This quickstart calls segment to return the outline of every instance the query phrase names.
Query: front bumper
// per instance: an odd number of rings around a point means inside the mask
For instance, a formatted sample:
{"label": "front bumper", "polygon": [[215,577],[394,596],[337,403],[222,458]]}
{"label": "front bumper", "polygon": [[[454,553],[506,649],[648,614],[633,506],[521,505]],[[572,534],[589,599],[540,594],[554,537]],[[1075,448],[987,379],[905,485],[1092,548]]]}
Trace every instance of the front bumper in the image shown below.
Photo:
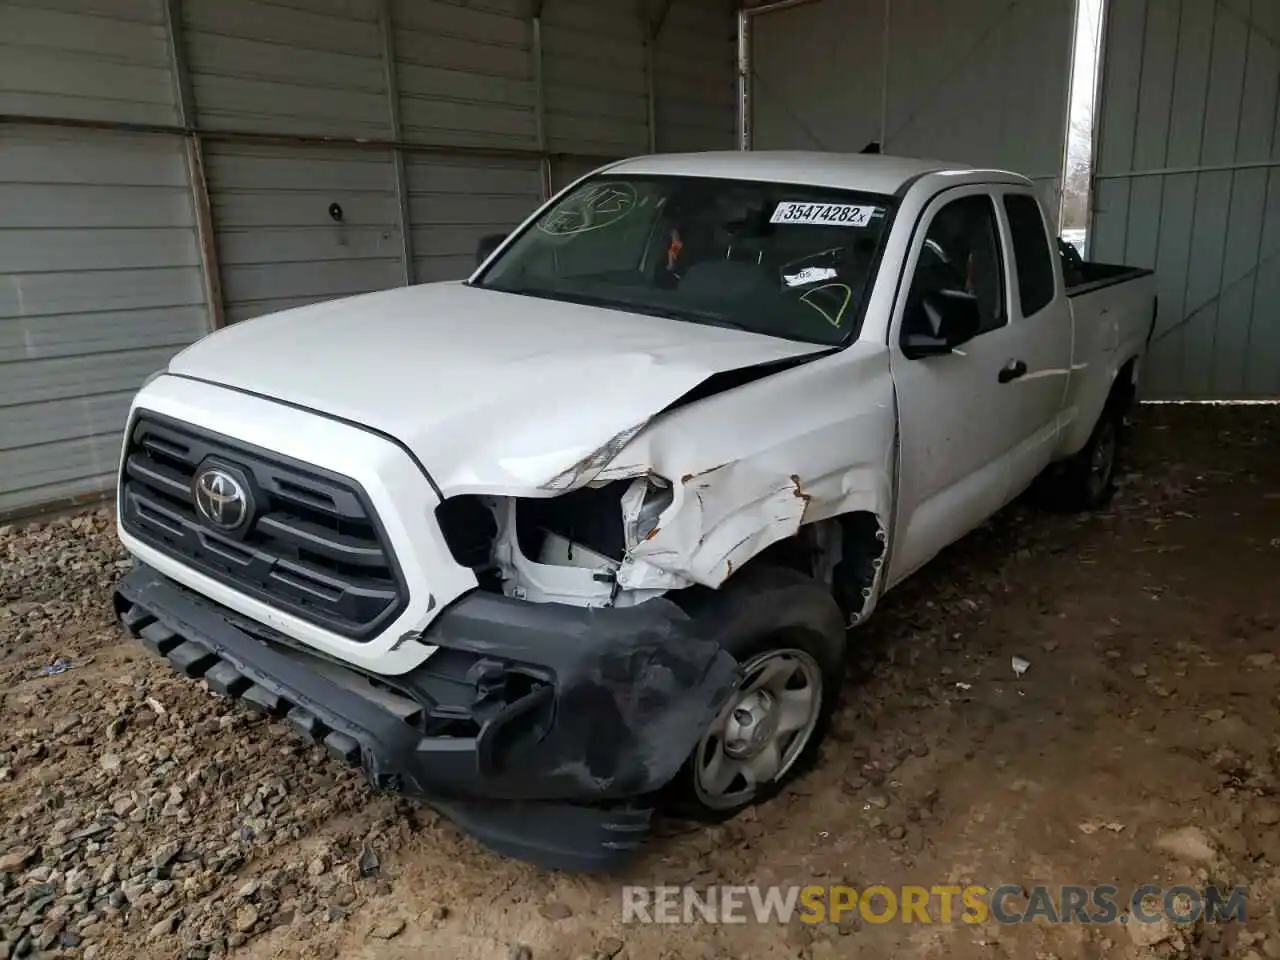
{"label": "front bumper", "polygon": [[555,604],[535,604],[477,591],[438,615],[425,635],[401,640],[441,648],[414,670],[397,678],[371,675],[319,655],[179,585],[142,564],[118,584],[114,604],[125,628],[187,676],[204,678],[210,689],[280,718],[348,764],[360,765],[373,787],[423,798],[497,851],[554,869],[610,869],[623,863],[644,841],[652,813],[651,795],[674,777],[737,681],[737,665],[675,605],[660,598],[633,608],[594,610]]}

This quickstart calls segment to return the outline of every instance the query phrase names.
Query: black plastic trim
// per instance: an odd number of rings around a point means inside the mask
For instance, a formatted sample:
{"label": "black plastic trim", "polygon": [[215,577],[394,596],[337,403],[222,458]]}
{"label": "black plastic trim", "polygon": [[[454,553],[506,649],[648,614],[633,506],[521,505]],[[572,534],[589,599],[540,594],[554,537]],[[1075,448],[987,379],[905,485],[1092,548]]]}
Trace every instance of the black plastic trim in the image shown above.
{"label": "black plastic trim", "polygon": [[841,352],[845,347],[835,346],[811,353],[718,372],[711,375],[661,410],[655,417],[699,401]]}
{"label": "black plastic trim", "polygon": [[894,193],[894,197],[900,202],[904,200],[915,185],[922,180],[930,176],[940,173],[947,172],[949,168],[943,167],[918,173],[910,177],[901,184]]}
{"label": "black plastic trim", "polygon": [[[1146,268],[1129,267],[1125,272],[1097,280],[1065,288],[1065,295],[1070,298],[1090,293],[1154,274],[1153,270]],[[1083,261],[1086,266],[1095,262],[1091,261]]]}
{"label": "black plastic trim", "polygon": [[[641,845],[648,830],[654,794],[674,777],[738,680],[738,664],[673,604],[660,599],[632,608],[596,610],[552,604],[532,604],[478,591],[442,612],[422,640],[442,648],[408,675],[382,678],[346,667],[354,678],[383,679],[398,692],[422,691],[418,701],[427,707],[429,689],[442,673],[467,701],[445,705],[445,712],[473,714],[478,724],[476,735],[429,735],[402,716],[316,668],[321,661],[247,631],[250,626],[216,604],[139,563],[118,585],[113,603],[125,627],[185,675],[202,674],[211,689],[278,718],[344,762],[360,766],[373,787],[424,799],[498,851],[556,869],[597,870],[623,866]],[[545,677],[549,682],[508,699],[490,696],[504,674]]]}

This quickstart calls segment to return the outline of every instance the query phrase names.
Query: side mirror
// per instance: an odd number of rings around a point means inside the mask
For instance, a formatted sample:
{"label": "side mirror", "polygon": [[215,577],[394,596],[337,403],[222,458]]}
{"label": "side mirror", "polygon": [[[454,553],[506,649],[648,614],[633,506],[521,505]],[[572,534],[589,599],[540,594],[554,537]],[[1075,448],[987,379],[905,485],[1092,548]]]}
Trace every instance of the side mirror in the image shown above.
{"label": "side mirror", "polygon": [[506,239],[508,235],[503,233],[496,233],[487,235],[481,238],[477,245],[476,252],[476,265],[479,266],[485,262],[489,257]]}
{"label": "side mirror", "polygon": [[975,337],[981,328],[981,313],[976,296],[957,290],[941,290],[925,294],[907,313],[902,344],[902,353],[910,359],[949,354],[957,347]]}

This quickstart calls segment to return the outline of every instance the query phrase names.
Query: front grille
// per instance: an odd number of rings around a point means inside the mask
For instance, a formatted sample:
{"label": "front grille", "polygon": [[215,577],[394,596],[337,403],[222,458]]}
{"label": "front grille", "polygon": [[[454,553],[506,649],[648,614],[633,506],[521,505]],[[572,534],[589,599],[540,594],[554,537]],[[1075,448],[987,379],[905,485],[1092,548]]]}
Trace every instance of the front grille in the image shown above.
{"label": "front grille", "polygon": [[[353,640],[368,639],[401,613],[407,602],[407,589],[366,494],[353,480],[220,436],[145,413],[133,422],[121,469],[121,519],[124,527],[141,541],[247,595]],[[196,509],[194,484],[197,471],[207,462],[232,469],[247,479],[254,505],[251,517],[237,530],[221,530],[205,520]]]}

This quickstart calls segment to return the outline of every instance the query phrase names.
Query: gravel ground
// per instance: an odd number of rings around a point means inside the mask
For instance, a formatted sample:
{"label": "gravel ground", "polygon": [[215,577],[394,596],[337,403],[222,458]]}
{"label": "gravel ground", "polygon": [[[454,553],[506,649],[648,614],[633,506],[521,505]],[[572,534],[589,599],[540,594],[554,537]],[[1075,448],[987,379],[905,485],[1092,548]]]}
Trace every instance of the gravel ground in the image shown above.
{"label": "gravel ground", "polygon": [[[1273,408],[1142,408],[1122,489],[1110,511],[1086,517],[1050,517],[1016,505],[895,592],[867,628],[855,634],[852,676],[832,739],[817,770],[774,801],[718,829],[671,825],[623,879],[552,875],[491,855],[423,806],[372,794],[359,779],[286,730],[208,695],[200,684],[178,679],[116,629],[109,590],[125,564],[105,510],[0,531],[0,958],[33,954],[96,957],[441,957],[479,960],[902,957],[975,958],[1280,958],[1280,601],[1280,414]],[[915,925],[622,927],[620,883],[805,883],[1164,884],[1181,880],[1250,886],[1248,924],[1157,931],[1154,944],[1121,927]],[[1021,679],[1009,669],[1013,655],[1031,662]]]}

